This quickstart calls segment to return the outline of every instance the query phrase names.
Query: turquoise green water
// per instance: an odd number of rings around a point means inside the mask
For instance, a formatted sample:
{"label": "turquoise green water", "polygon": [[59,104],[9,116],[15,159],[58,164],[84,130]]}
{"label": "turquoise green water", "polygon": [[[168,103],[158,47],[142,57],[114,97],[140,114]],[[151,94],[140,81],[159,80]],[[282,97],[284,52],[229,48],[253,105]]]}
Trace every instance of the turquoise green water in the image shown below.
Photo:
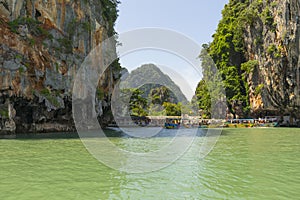
{"label": "turquoise green water", "polygon": [[[78,138],[63,139],[28,139],[0,140],[0,199],[98,199],[300,199],[300,129],[271,129],[225,129],[212,152],[204,159],[197,159],[197,153],[192,150],[188,152],[180,159],[168,167],[152,173],[136,174],[128,174],[111,169],[103,165],[93,158],[84,147]],[[139,139],[115,137],[111,139],[114,143],[129,147],[133,146],[138,150]],[[167,138],[155,138],[149,140],[149,145],[155,145],[154,139],[160,142]],[[203,140],[203,137],[197,137],[196,140]],[[143,139],[143,144],[148,141]]]}

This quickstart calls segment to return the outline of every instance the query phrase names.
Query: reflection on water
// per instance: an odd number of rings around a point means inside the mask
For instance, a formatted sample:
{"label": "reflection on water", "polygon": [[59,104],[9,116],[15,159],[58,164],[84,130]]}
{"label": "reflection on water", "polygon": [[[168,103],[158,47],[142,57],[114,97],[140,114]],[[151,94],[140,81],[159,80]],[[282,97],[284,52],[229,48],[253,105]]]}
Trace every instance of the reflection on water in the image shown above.
{"label": "reflection on water", "polygon": [[[225,129],[213,151],[204,159],[197,159],[197,150],[192,148],[179,160],[168,167],[156,172],[143,174],[126,174],[122,173],[122,178],[119,173],[112,181],[121,183],[119,193],[112,192],[109,198],[112,199],[118,198],[127,199],[228,199],[295,199],[299,197],[300,193],[299,189],[300,185],[300,159],[298,155],[300,150],[300,129]],[[129,145],[133,144],[131,140],[117,139],[124,145]],[[196,142],[203,140],[203,137],[197,137]]]}
{"label": "reflection on water", "polygon": [[[192,147],[178,160],[171,165],[158,171],[150,173],[130,174],[117,171],[106,167],[90,156],[78,138],[67,139],[59,138],[38,140],[34,139],[24,138],[17,140],[0,140],[0,153],[1,157],[0,164],[0,199],[38,199],[42,199],[46,196],[52,199],[297,199],[300,195],[300,130],[275,128],[261,129],[248,129],[224,129],[213,151],[203,159],[199,159],[199,149]],[[136,138],[125,135],[121,137],[114,137],[121,133],[114,131],[108,131],[106,135],[111,135],[110,140],[115,144],[130,151],[145,152],[158,148],[168,143],[177,131],[171,130],[164,130],[155,138]],[[195,139],[195,144],[201,144],[205,138],[205,130],[199,130]],[[22,188],[21,192],[16,192],[16,188]]]}

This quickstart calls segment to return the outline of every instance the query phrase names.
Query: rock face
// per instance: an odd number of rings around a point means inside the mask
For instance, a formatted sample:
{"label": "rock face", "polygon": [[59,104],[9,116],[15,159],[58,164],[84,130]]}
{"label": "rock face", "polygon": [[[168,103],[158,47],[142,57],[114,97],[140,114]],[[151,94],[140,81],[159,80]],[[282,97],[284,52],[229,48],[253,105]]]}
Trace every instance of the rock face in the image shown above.
{"label": "rock face", "polygon": [[300,4],[299,0],[277,0],[273,1],[261,1],[261,3],[257,3],[259,1],[249,1],[253,4],[256,3],[256,9],[260,16],[254,19],[251,25],[246,26],[245,34],[245,38],[246,56],[247,60],[254,60],[259,62],[248,75],[249,92],[250,102],[252,112],[257,113],[267,111],[272,114],[282,115],[291,114],[296,118],[300,118],[299,114],[300,102],[300,45],[299,41],[300,37]]}
{"label": "rock face", "polygon": [[188,102],[185,96],[182,92],[178,85],[177,85],[173,81],[168,75],[163,73],[158,67],[153,64],[145,64],[140,67],[132,71],[121,83],[121,88],[140,88],[144,93],[142,96],[146,98],[149,96],[151,89],[157,88],[163,86],[168,87],[171,92],[173,101],[169,101],[173,103],[183,102],[181,103],[186,103]]}
{"label": "rock face", "polygon": [[212,42],[208,47],[208,51],[222,75],[224,86],[226,91],[228,111],[233,117],[241,118],[248,117],[263,117],[269,115],[273,115],[280,116],[289,115],[293,118],[300,119],[299,109],[300,107],[300,50],[299,42],[300,36],[300,4],[299,0],[233,0],[229,0],[222,13],[223,17],[220,21]]}
{"label": "rock face", "polygon": [[[72,91],[74,78],[82,62],[89,52],[107,38],[115,34],[113,27],[117,16],[117,3],[113,1],[85,0],[26,0],[22,1],[10,0],[0,0],[0,112],[0,134],[59,131],[75,131],[72,116]],[[118,62],[114,62],[101,78],[98,89],[101,93],[97,101],[100,106],[98,116],[102,124],[110,122],[109,108],[110,97],[114,84],[119,77],[120,68]],[[115,56],[115,43],[108,51]],[[105,62],[105,52],[102,52],[102,58]]]}

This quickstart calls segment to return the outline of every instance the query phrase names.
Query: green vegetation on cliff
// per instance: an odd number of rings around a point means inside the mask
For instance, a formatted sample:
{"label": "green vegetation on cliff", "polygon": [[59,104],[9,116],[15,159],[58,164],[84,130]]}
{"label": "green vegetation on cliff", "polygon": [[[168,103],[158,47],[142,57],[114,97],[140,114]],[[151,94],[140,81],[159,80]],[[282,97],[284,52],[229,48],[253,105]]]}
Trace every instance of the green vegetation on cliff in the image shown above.
{"label": "green vegetation on cliff", "polygon": [[247,85],[242,76],[243,72],[241,68],[241,63],[246,61],[244,56],[243,29],[243,23],[241,13],[247,9],[248,5],[247,1],[241,1],[231,0],[225,7],[222,13],[223,17],[219,24],[215,34],[213,36],[213,41],[210,45],[208,49],[209,54],[212,58],[221,74],[224,81],[224,85],[226,93],[229,108],[232,113],[235,114],[237,110],[234,110],[234,104],[241,104],[245,109],[245,111],[247,114],[249,102],[246,91]]}
{"label": "green vegetation on cliff", "polygon": [[123,93],[128,95],[128,91],[131,91],[130,103],[130,115],[135,116],[144,116],[149,115],[160,116],[158,115],[176,116],[181,115],[181,109],[187,107],[182,105],[187,104],[187,99],[181,91],[179,87],[174,83],[170,77],[162,72],[159,68],[152,64],[146,64],[132,71],[121,83],[121,88],[123,88]]}
{"label": "green vegetation on cliff", "polygon": [[[203,46],[204,50],[208,52],[208,56],[201,52],[200,58],[202,62],[202,67],[205,72],[204,75],[204,80],[208,80],[209,63],[205,62],[205,56],[212,58],[223,79],[223,85],[226,91],[227,105],[230,112],[236,117],[247,117],[250,113],[249,88],[247,77],[258,64],[258,61],[250,59],[247,53],[247,47],[245,43],[247,28],[255,27],[257,23],[262,23],[268,30],[273,31],[276,26],[272,13],[270,10],[269,5],[274,7],[276,3],[269,1],[255,0],[251,1],[245,0],[230,0],[223,10],[222,13],[222,18],[219,23],[216,31],[213,37],[212,43]],[[206,115],[210,114],[209,105],[210,92],[206,87],[207,82],[201,81],[198,86],[196,93],[198,100],[199,108],[205,110]],[[261,32],[258,32],[254,41],[257,48],[261,48],[263,37]],[[268,46],[268,53],[276,57],[280,56],[280,52],[276,49],[276,46]]]}
{"label": "green vegetation on cliff", "polygon": [[[0,134],[37,132],[70,131],[75,130],[72,112],[72,99],[73,83],[82,63],[94,48],[107,38],[117,36],[114,27],[118,14],[117,6],[120,1],[114,0],[86,1],[88,0],[64,1],[55,0],[53,1],[6,1],[0,2],[0,35],[0,53],[1,76],[0,85],[0,122]],[[114,85],[120,77],[120,65],[117,58],[103,74],[99,81],[97,91],[97,116],[102,126],[112,122],[111,107],[111,95]],[[99,53],[100,59],[116,55],[116,39],[112,45]],[[11,119],[7,119],[7,110],[10,105],[12,111]],[[11,103],[5,105],[6,100]]]}
{"label": "green vegetation on cliff", "polygon": [[116,33],[114,29],[115,23],[117,19],[118,15],[118,11],[117,7],[120,2],[121,1],[115,0],[102,0],[100,1],[102,8],[102,17],[107,21],[108,27],[107,26],[108,31],[108,35],[111,36],[115,35]]}

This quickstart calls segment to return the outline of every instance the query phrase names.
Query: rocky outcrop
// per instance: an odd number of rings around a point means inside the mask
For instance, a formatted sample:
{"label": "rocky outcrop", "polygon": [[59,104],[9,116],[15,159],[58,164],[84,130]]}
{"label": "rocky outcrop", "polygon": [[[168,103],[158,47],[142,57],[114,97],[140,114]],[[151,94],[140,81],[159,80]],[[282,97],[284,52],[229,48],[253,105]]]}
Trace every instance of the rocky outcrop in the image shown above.
{"label": "rocky outcrop", "polygon": [[247,60],[256,61],[247,77],[249,88],[250,103],[252,112],[257,114],[262,113],[276,114],[278,115],[291,114],[299,119],[300,97],[300,45],[299,41],[300,37],[300,4],[299,0],[276,0],[274,1],[251,1],[249,9],[257,14],[250,23],[246,26],[244,34],[245,36],[245,47]]}
{"label": "rocky outcrop", "polygon": [[[0,133],[18,133],[60,131],[74,131],[74,125],[72,117],[72,95],[73,81],[77,71],[84,59],[89,53],[94,48],[107,38],[115,34],[113,26],[117,16],[116,2],[112,1],[84,0],[26,0],[22,1],[10,0],[0,0],[0,7],[0,121]],[[110,96],[115,82],[119,77],[119,62],[114,62],[101,79],[98,90],[102,92],[97,101],[100,105],[99,120],[104,124],[111,120],[109,113]],[[115,53],[115,44],[109,51]],[[104,51],[102,55],[104,60],[105,55]]]}
{"label": "rocky outcrop", "polygon": [[120,87],[123,88],[139,88],[144,92],[143,97],[148,98],[151,90],[152,89],[158,88],[162,86],[168,87],[170,92],[170,98],[169,102],[176,103],[180,102],[184,103],[188,102],[185,96],[182,92],[178,85],[177,85],[173,81],[168,75],[163,73],[156,65],[152,64],[143,64],[142,66],[134,70],[125,78],[123,80]]}

